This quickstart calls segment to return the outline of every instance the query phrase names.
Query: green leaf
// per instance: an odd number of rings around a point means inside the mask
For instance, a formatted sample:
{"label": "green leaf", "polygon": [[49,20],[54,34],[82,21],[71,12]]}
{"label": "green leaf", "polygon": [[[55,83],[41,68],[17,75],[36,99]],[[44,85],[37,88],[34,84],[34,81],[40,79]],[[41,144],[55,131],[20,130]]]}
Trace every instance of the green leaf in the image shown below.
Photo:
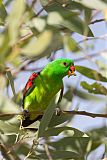
{"label": "green leaf", "polygon": [[[105,63],[103,62],[105,61],[97,60],[96,59],[96,63],[102,75],[106,77],[107,75],[107,64]],[[106,62],[106,56],[107,56],[106,54],[103,58],[105,59]]]}
{"label": "green leaf", "polygon": [[[70,20],[68,21],[66,20],[61,23],[62,26],[69,29],[71,31],[73,31],[83,35],[85,35],[85,29],[86,25],[84,28],[84,22],[78,17],[76,16],[72,18],[70,22]],[[87,36],[92,37],[93,37],[93,34],[90,28],[87,26],[88,33]]]}
{"label": "green leaf", "polygon": [[[14,103],[9,99],[6,97],[2,95],[0,95],[0,114],[4,114],[8,113],[6,114],[11,113],[9,114],[15,113],[19,113],[21,110],[19,106]],[[8,115],[6,116],[4,116],[0,117],[0,119],[5,120],[9,119],[13,117],[11,114],[10,116]]]}
{"label": "green leaf", "polygon": [[98,0],[90,0],[90,2],[89,2],[86,0],[80,0],[82,1],[78,0],[74,0],[74,1],[82,4],[90,8],[94,9],[103,10],[107,8],[107,3],[102,2],[104,1]]}
{"label": "green leaf", "polygon": [[71,120],[72,116],[70,115],[64,115],[56,116],[58,115],[53,115],[51,120],[49,124],[49,127],[51,127],[59,125],[64,123],[65,122],[69,122]]}
{"label": "green leaf", "polygon": [[80,98],[83,99],[93,101],[102,101],[105,100],[101,97],[98,97],[94,95],[90,94],[78,89],[75,89],[75,93],[74,94]]}
{"label": "green leaf", "polygon": [[106,139],[107,135],[107,130],[106,126],[102,126],[104,127],[91,129],[86,133],[93,139],[91,140],[101,140],[99,141],[104,142],[103,140],[105,140],[103,138],[105,137]]}
{"label": "green leaf", "polygon": [[97,80],[98,81],[107,82],[107,78],[103,76],[98,72],[95,70],[82,66],[76,66],[76,71],[77,71],[87,77],[91,79]]}
{"label": "green leaf", "polygon": [[18,126],[15,124],[11,124],[11,123],[0,120],[0,129],[1,133],[6,134],[10,135],[8,134],[12,135],[10,134],[18,134],[18,133],[23,131],[19,130],[19,126]]}
{"label": "green leaf", "polygon": [[0,64],[3,65],[5,64],[6,60],[6,59],[9,55],[10,48],[9,47],[9,37],[7,31],[7,29],[5,33],[4,31],[4,33],[0,35],[1,36],[0,39],[1,37],[0,51]]}
{"label": "green leaf", "polygon": [[91,139],[90,151],[94,150],[101,145],[104,144],[106,145],[107,144],[106,140],[107,134],[107,127],[106,126],[102,126],[104,127],[93,129],[92,129],[86,133],[89,135]]}
{"label": "green leaf", "polygon": [[45,130],[46,130],[48,126],[55,111],[56,105],[55,100],[54,98],[46,110],[41,121],[38,132],[38,137],[40,137],[44,136]]}
{"label": "green leaf", "polygon": [[88,27],[87,27],[90,23],[91,20],[92,10],[88,8],[85,8],[84,11],[84,29],[85,27],[84,35],[87,36],[89,31]]}
{"label": "green leaf", "polygon": [[46,24],[46,20],[43,18],[35,17],[37,18],[33,18],[31,24],[30,24],[33,29],[33,27],[38,30],[38,32],[43,32],[45,30]]}
{"label": "green leaf", "polygon": [[76,52],[77,52],[81,50],[80,46],[79,46],[73,38],[67,35],[65,35],[64,38],[64,47],[66,51],[67,52],[71,52],[69,51]]}
{"label": "green leaf", "polygon": [[0,77],[0,90],[3,92],[6,86],[6,77],[5,76],[1,74]]}
{"label": "green leaf", "polygon": [[2,0],[0,0],[0,22],[4,22],[5,18],[6,18],[7,14],[5,7]]}
{"label": "green leaf", "polygon": [[72,151],[77,153],[81,155],[80,157],[84,157],[86,153],[87,149],[87,146],[89,142],[90,138],[88,137],[65,137],[63,138],[62,138],[55,142],[49,142],[48,145],[52,147],[56,150],[60,151],[65,150],[65,151],[69,149],[69,151]]}
{"label": "green leaf", "polygon": [[43,34],[42,32],[38,38],[35,37],[34,36],[28,44],[21,49],[21,52],[26,55],[31,57],[35,57],[33,56],[40,58],[44,56],[49,56],[51,52],[57,50],[61,48],[62,42],[61,35],[58,33],[54,33],[54,32],[50,30],[47,30],[43,32]]}
{"label": "green leaf", "polygon": [[58,136],[60,133],[66,131],[64,132],[70,131],[71,135],[71,136],[76,137],[81,137],[85,134],[84,133],[76,129],[71,127],[68,127],[64,126],[66,127],[61,127],[49,128],[49,129],[45,131],[44,135],[48,137],[51,136]]}
{"label": "green leaf", "polygon": [[12,45],[16,43],[18,38],[19,32],[19,27],[22,22],[21,19],[23,15],[25,7],[25,3],[24,0],[17,0],[13,2],[12,8],[7,20],[8,20],[8,26],[9,24],[8,28],[10,41],[10,45]]}
{"label": "green leaf", "polygon": [[49,7],[46,7],[46,11],[47,9],[49,13],[50,12],[47,19],[47,23],[50,25],[59,26],[57,27],[63,30],[61,31],[65,30],[65,28],[69,30],[69,32],[74,31],[72,32],[76,32],[80,34],[84,35],[86,27],[88,32],[87,34],[88,36],[92,36],[93,38],[93,34],[91,30],[88,26],[84,25],[84,21],[82,21],[79,17],[77,12],[73,12],[69,10],[68,10],[57,3],[52,3],[54,4],[49,5]]}
{"label": "green leaf", "polygon": [[98,94],[107,95],[107,89],[103,86],[100,84],[96,82],[92,84],[91,85],[84,81],[83,82],[82,80],[81,85],[84,89],[88,90],[89,94],[90,93]]}
{"label": "green leaf", "polygon": [[13,77],[10,71],[9,70],[6,72],[11,86],[13,93],[15,99],[16,97],[16,95],[15,90]]}
{"label": "green leaf", "polygon": [[[50,151],[50,155],[52,156],[52,159],[56,160],[54,159],[58,160],[59,159],[63,160],[68,159],[79,160],[80,159],[80,155],[74,152],[70,151],[66,151],[62,150],[64,151]],[[43,154],[42,152],[39,156],[39,157],[44,159],[48,159],[47,155],[46,154],[46,153]]]}
{"label": "green leaf", "polygon": [[89,24],[91,20],[92,12],[92,10],[88,8],[85,8],[84,12],[85,22],[87,24]]}

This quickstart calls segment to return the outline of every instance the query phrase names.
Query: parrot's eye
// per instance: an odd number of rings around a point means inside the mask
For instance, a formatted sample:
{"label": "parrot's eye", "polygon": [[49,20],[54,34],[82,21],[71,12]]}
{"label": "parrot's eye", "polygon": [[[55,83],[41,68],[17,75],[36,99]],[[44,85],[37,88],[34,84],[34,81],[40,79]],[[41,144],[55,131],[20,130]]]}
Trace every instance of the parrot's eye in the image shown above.
{"label": "parrot's eye", "polygon": [[63,65],[65,66],[69,65],[65,62],[63,62]]}

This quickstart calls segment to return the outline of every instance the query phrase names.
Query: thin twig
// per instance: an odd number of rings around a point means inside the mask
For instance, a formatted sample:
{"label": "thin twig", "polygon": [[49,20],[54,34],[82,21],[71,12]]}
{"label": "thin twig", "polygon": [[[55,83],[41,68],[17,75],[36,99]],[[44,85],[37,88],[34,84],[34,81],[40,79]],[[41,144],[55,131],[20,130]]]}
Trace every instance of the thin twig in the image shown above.
{"label": "thin twig", "polygon": [[20,42],[24,41],[29,38],[33,35],[33,32],[31,30],[30,32],[23,36],[19,39],[18,43],[22,43]]}
{"label": "thin twig", "polygon": [[97,20],[91,21],[90,24],[94,24],[100,22],[105,21],[105,19],[99,19]]}
{"label": "thin twig", "polygon": [[[41,8],[36,15],[37,18],[44,10],[44,8]],[[54,0],[49,0],[47,6],[46,4],[45,8],[49,6],[53,1]]]}
{"label": "thin twig", "polygon": [[45,151],[48,158],[48,160],[53,160],[49,151],[48,145],[45,143],[44,146]]}
{"label": "thin twig", "polygon": [[73,110],[71,111],[61,111],[61,114],[66,114],[77,115],[81,115],[88,116],[94,118],[98,118],[99,117],[103,118],[107,118],[107,114],[93,113],[88,112],[84,111],[77,111]]}
{"label": "thin twig", "polygon": [[86,41],[94,40],[99,39],[103,39],[103,40],[107,39],[107,34],[104,35],[96,37],[92,37],[86,38],[78,42],[78,44],[82,43]]}
{"label": "thin twig", "polygon": [[77,62],[82,61],[86,59],[88,58],[86,57],[95,57],[101,55],[103,53],[107,54],[105,53],[107,53],[107,49],[104,50],[100,52],[96,53],[95,53],[88,55],[75,59],[74,58],[74,62]]}
{"label": "thin twig", "polygon": [[44,8],[41,8],[40,12],[39,10],[38,13],[36,14],[36,18],[37,17],[43,12]]}
{"label": "thin twig", "polygon": [[15,154],[16,153],[12,151],[11,153],[8,153],[8,149],[4,144],[0,143],[0,147],[3,157],[9,160],[14,160],[12,159],[16,160],[20,160],[20,158]]}
{"label": "thin twig", "polygon": [[36,147],[38,143],[37,142],[34,138],[33,143],[27,155],[24,159],[25,160],[27,160],[29,156],[31,156],[34,151],[34,147]]}
{"label": "thin twig", "polygon": [[[69,114],[74,115],[81,115],[88,116],[94,118],[99,117],[103,118],[107,118],[107,114],[93,113],[88,112],[84,111],[74,111],[76,110],[69,111],[61,110],[60,113],[60,115],[65,115],[66,114],[71,115]],[[23,112],[19,113],[0,113],[0,117],[9,116],[22,115],[23,115]],[[34,112],[29,112],[29,114],[39,115],[43,115],[45,113],[42,111],[37,111],[39,112],[36,111],[32,111]]]}

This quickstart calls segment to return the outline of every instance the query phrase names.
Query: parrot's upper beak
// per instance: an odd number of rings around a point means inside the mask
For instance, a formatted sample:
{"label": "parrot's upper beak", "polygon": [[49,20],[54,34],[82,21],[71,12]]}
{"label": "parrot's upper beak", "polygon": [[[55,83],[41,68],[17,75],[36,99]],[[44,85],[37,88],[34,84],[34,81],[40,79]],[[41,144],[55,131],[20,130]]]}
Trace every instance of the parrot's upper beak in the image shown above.
{"label": "parrot's upper beak", "polygon": [[76,76],[75,71],[75,66],[70,66],[68,73],[68,77],[72,76],[72,75]]}

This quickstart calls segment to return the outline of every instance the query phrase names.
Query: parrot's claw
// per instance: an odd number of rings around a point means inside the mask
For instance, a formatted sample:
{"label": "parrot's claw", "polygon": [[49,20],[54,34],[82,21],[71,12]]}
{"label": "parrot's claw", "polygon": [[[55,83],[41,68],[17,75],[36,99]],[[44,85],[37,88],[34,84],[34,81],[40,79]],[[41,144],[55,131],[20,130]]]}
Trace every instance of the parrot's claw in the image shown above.
{"label": "parrot's claw", "polygon": [[58,106],[56,109],[55,107],[55,115],[60,116],[61,114],[61,110]]}
{"label": "parrot's claw", "polygon": [[23,114],[24,118],[29,117],[30,117],[29,111],[27,110],[23,110]]}

